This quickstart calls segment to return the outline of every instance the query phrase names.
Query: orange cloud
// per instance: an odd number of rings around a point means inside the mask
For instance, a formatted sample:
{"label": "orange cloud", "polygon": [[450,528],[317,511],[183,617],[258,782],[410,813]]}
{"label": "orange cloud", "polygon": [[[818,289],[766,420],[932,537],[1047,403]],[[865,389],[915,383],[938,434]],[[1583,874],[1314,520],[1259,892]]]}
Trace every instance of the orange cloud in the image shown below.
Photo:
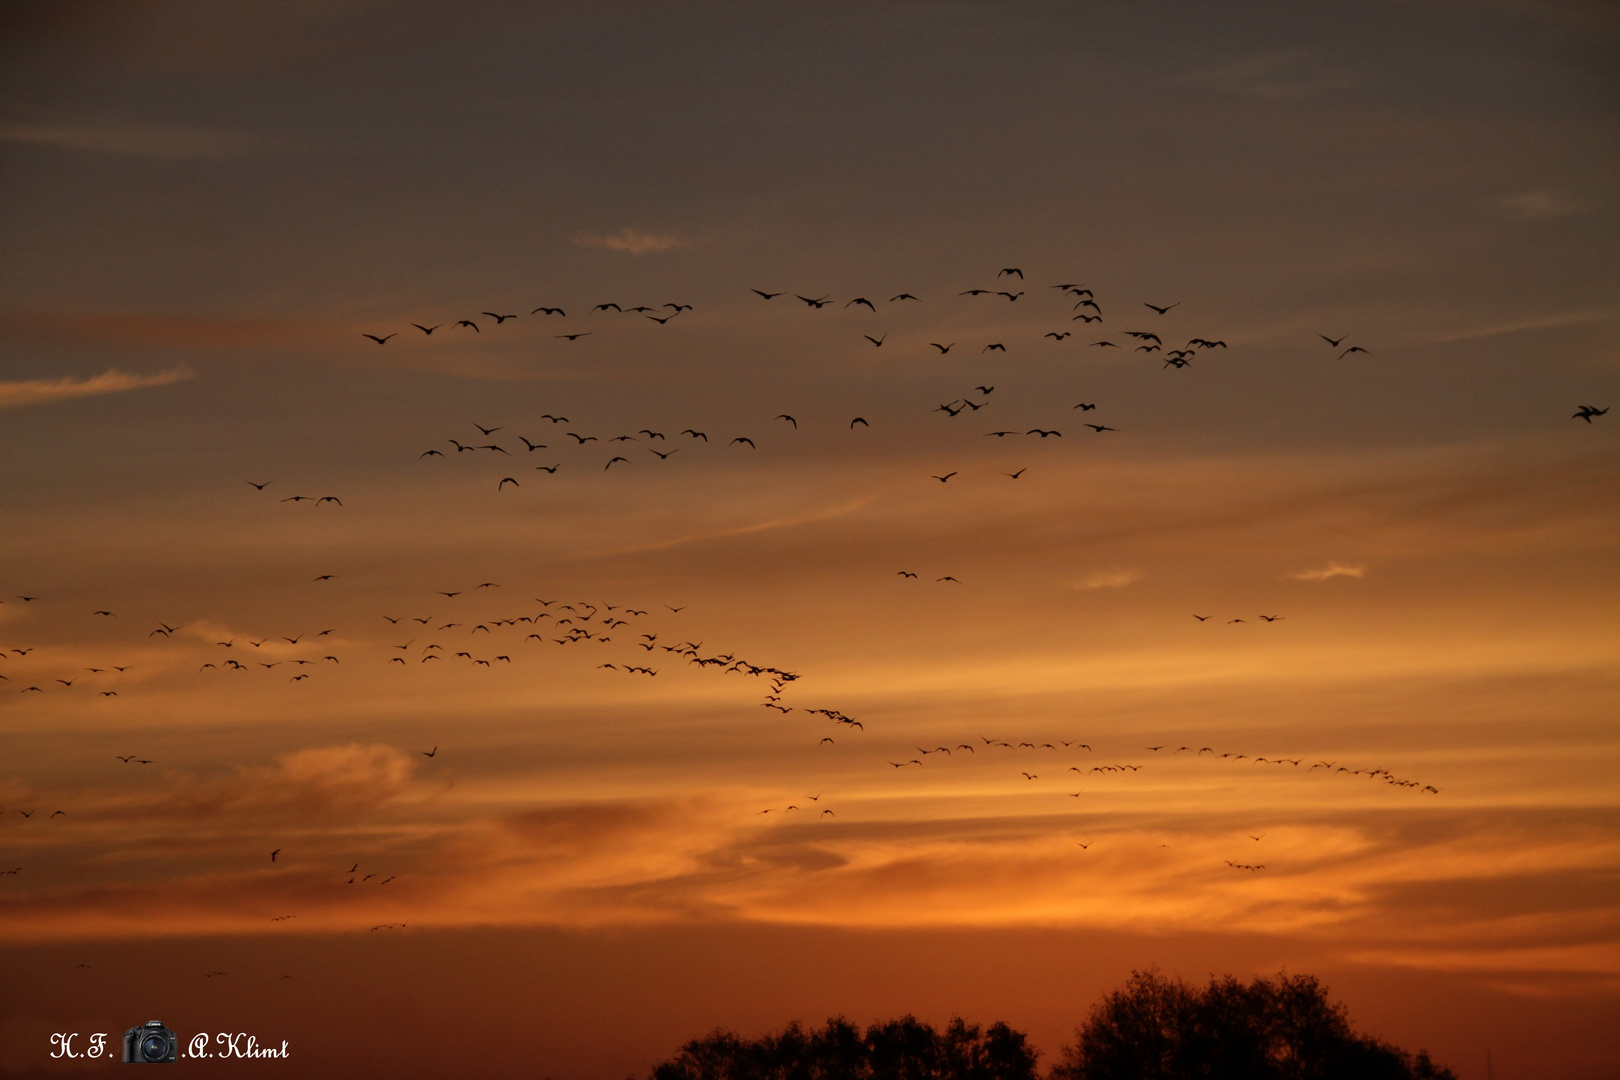
{"label": "orange cloud", "polygon": [[575,238],[576,246],[619,251],[634,255],[662,252],[687,245],[685,241],[671,234],[657,234],[626,227],[609,236],[583,233]]}
{"label": "orange cloud", "polygon": [[1366,566],[1360,565],[1348,565],[1331,561],[1326,567],[1306,570],[1287,575],[1291,580],[1306,581],[1322,581],[1337,577],[1349,577],[1361,580],[1365,575]]}
{"label": "orange cloud", "polygon": [[194,373],[183,365],[152,375],[132,374],[113,368],[100,375],[84,379],[68,376],[57,378],[0,382],[0,408],[29,406],[64,400],[173,384],[193,377]]}

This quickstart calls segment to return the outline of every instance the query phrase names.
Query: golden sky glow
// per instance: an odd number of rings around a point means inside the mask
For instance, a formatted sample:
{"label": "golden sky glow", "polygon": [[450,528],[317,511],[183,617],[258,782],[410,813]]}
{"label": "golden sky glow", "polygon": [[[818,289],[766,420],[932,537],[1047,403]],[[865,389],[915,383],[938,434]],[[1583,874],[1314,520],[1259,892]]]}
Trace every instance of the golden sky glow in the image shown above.
{"label": "golden sky glow", "polygon": [[147,1019],[303,1041],[303,1075],[445,1073],[395,1047],[420,1022],[480,1033],[456,1075],[625,1076],[711,1027],[955,1012],[1027,1026],[1050,1060],[1093,995],[1149,963],[1183,974],[1319,971],[1368,1029],[1478,1076],[1588,1077],[1620,1069],[1620,1045],[1600,1019],[1618,1006],[1620,415],[1572,416],[1617,394],[1612,13],[1597,5],[1434,2],[1344,7],[881,5],[826,10],[474,7],[405,4],[64,6],[9,15],[0,116],[0,731],[0,959],[0,1075],[50,1076],[49,1032],[116,1030]]}

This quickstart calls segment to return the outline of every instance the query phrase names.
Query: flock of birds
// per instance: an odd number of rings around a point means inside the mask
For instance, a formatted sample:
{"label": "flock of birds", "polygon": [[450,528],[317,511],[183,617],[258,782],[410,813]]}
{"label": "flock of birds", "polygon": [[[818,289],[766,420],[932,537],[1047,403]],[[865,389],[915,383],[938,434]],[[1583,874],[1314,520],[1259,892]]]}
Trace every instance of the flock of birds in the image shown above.
{"label": "flock of birds", "polygon": [[[684,607],[538,598],[495,614],[470,609],[468,600],[502,588],[488,581],[436,594],[429,615],[379,613],[375,618],[406,633],[405,640],[376,640],[337,629],[227,636],[204,647],[219,650],[197,667],[198,676],[285,675],[289,683],[318,685],[323,673],[342,669],[343,660],[329,642],[380,646],[386,668],[461,667],[469,672],[520,665],[533,649],[616,648],[593,665],[599,671],[654,678],[670,664],[764,680],[769,686],[758,705],[783,717],[796,712],[864,735],[867,723],[836,708],[785,703],[800,674],[713,649],[648,621],[680,614]],[[758,453],[761,442],[790,438],[802,430],[798,414],[786,410],[764,420],[772,434],[646,422],[627,431],[586,427],[559,412],[541,414],[528,431],[512,431],[507,424],[473,424],[479,438],[453,435],[417,454],[417,462],[466,460],[500,462],[496,493],[523,487],[537,473],[553,477],[562,469],[588,468],[600,472],[643,464],[665,466],[700,452]],[[1067,764],[1077,753],[1094,754],[1088,741],[977,738],[980,742],[948,740],[900,761],[882,759],[897,772],[1011,754],[1022,784],[1040,784],[1053,767],[1047,783],[1074,773],[1078,779],[1129,779],[1150,766],[1137,762]],[[30,670],[20,684],[0,669],[0,682],[11,682],[23,696],[81,692],[117,699],[116,681],[131,663],[52,669],[33,646],[0,647],[8,668]],[[1105,332],[1087,348],[1129,349],[1176,371],[1229,346],[1224,339],[1194,333],[1174,348],[1165,341],[1177,303],[1142,303],[1154,327]],[[1181,744],[1166,756],[1188,755],[1191,760],[1347,776],[1437,796],[1440,788],[1378,768],[1352,767],[1324,759],[1304,768],[1304,757],[1264,756]],[[670,301],[660,305],[597,302],[587,316],[606,321],[552,335],[571,344],[609,331],[613,321],[639,316],[636,325],[666,328],[696,311],[693,304]],[[924,299],[904,290],[882,301],[753,289],[764,304],[792,295],[806,312],[853,309],[875,318],[887,305],[924,305]],[[409,324],[426,339],[441,331],[480,336],[525,316],[487,309],[475,315]],[[1081,281],[1050,284],[1049,289],[1067,305],[1066,321],[1088,327],[1106,320],[1096,292]],[[948,421],[975,417],[995,401],[996,384],[987,379],[948,401],[917,406]],[[1020,267],[1003,267],[995,285],[961,290],[957,298],[1031,306]],[[270,500],[315,508],[345,509],[339,494],[280,494],[273,479],[244,481]],[[1037,421],[979,432],[975,439],[1063,439],[1061,427]],[[164,640],[191,656],[190,625],[159,621],[144,637]],[[798,803],[756,811],[838,819],[819,793]],[[1319,337],[1339,360],[1371,352],[1345,335]],[[910,346],[936,359],[949,355],[963,343],[923,337]],[[527,313],[553,326],[572,317],[561,304],[546,303]],[[347,885],[390,884],[398,875],[358,874],[358,861],[347,871]],[[886,330],[859,335],[874,349],[905,347]],[[1038,341],[1062,346],[1075,332],[1062,326],[1045,332]],[[851,437],[873,428],[865,414],[839,424]],[[1009,339],[976,343],[977,354],[1008,354]],[[1590,424],[1610,409],[1582,404],[1573,417]],[[1100,408],[1096,401],[1080,401],[1063,410],[1086,417]],[[1111,424],[1086,421],[1080,427],[1098,436],[1120,431]],[[1264,864],[1226,860],[1228,868],[1249,874],[1266,869]],[[387,346],[400,332],[362,334],[378,346]],[[928,475],[943,486],[962,474],[958,468]],[[116,754],[121,764],[151,765],[154,758]],[[834,735],[822,735],[817,749],[839,746]],[[935,584],[961,584],[956,575],[933,577]],[[279,847],[269,853],[269,863],[285,867]],[[921,581],[919,572],[902,568],[895,576]],[[1282,622],[1284,615],[1257,615],[1265,625]],[[23,823],[32,822],[37,809],[17,810]],[[1028,466],[1001,474],[1018,482]],[[311,584],[330,584],[336,575],[320,574]],[[109,607],[88,617],[117,619]],[[391,930],[404,922],[373,925],[371,930]],[[1156,755],[1171,748],[1163,744],[1143,748]],[[1223,621],[1229,626],[1248,622],[1240,615]],[[436,762],[440,748],[419,752]],[[69,816],[58,808],[46,820]],[[1194,613],[1200,624],[1216,617]],[[18,876],[21,865],[0,874]],[[32,605],[38,596],[15,598]]]}

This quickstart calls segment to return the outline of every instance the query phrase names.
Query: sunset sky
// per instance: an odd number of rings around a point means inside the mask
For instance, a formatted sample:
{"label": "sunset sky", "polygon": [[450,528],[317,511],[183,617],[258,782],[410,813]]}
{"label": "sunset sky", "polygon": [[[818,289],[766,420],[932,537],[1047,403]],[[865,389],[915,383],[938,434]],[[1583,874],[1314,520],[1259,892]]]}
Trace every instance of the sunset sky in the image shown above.
{"label": "sunset sky", "polygon": [[52,1032],[112,1032],[158,1018],[182,1034],[236,1030],[291,1047],[296,1062],[191,1065],[212,1075],[635,1077],[716,1025],[755,1035],[799,1018],[1008,1020],[1054,1060],[1093,1000],[1140,967],[1185,976],[1317,973],[1363,1029],[1481,1078],[1620,1076],[1620,414],[1573,416],[1620,403],[1619,13],[1610,4],[1527,0],[1197,3],[584,4],[194,1],[6,5],[0,17],[0,908],[0,1076],[74,1076],[99,1065],[50,1060]]}

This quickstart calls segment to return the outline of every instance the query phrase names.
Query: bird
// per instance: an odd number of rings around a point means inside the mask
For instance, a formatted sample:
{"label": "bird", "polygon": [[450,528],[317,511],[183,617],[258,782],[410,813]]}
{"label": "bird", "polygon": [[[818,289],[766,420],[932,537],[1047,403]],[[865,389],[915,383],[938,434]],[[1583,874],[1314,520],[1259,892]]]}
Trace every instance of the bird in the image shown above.
{"label": "bird", "polygon": [[457,322],[455,326],[472,328],[477,332],[481,332],[479,326],[473,321],[469,319],[462,319]]}
{"label": "bird", "polygon": [[957,295],[974,296],[989,294],[993,290],[979,289],[970,289],[960,293]]}
{"label": "bird", "polygon": [[1349,336],[1347,335],[1342,335],[1337,339],[1330,338],[1326,335],[1319,334],[1320,338],[1334,348],[1338,348],[1341,343]]}
{"label": "bird", "polygon": [[707,443],[708,439],[706,433],[694,430],[695,429],[686,429],[679,433],[697,438],[700,438]]}
{"label": "bird", "polygon": [[619,462],[630,463],[628,459],[621,456],[615,456],[607,462],[607,463],[604,467],[605,470],[611,467],[612,464]]}
{"label": "bird", "polygon": [[554,307],[546,307],[542,306],[531,310],[531,314],[542,313],[548,315],[557,315],[566,317],[566,310]]}
{"label": "bird", "polygon": [[949,479],[957,475],[957,471],[953,471],[942,476],[934,475],[931,477],[943,483],[948,482]]}
{"label": "bird", "polygon": [[507,477],[501,479],[497,487],[498,491],[503,490],[506,483],[511,483],[515,486],[520,486],[518,481],[515,478]]}
{"label": "bird", "polygon": [[774,418],[776,419],[785,420],[792,424],[792,425],[797,430],[798,426],[796,419],[792,416],[788,414],[780,414]]}
{"label": "bird", "polygon": [[1173,308],[1180,305],[1181,301],[1173,304],[1165,306],[1160,306],[1149,303],[1144,303],[1144,305],[1159,314],[1163,315]]}
{"label": "bird", "polygon": [[337,504],[339,506],[343,505],[342,501],[337,497],[328,495],[317,499],[317,505],[329,502]]}
{"label": "bird", "polygon": [[649,314],[644,317],[661,325],[665,324],[679,314],[679,311],[663,317]]}
{"label": "bird", "polygon": [[1206,616],[1198,615],[1195,613],[1191,616],[1201,622],[1206,621],[1213,616]]}
{"label": "bird", "polygon": [[735,437],[729,445],[735,445],[739,443],[745,443],[756,450],[757,448],[751,439],[747,437]]}
{"label": "bird", "polygon": [[1038,435],[1044,439],[1050,436],[1054,436],[1061,437],[1062,433],[1055,430],[1045,430],[1037,428],[1038,429],[1031,429],[1024,434],[1031,434]]}
{"label": "bird", "polygon": [[1370,355],[1370,351],[1359,346],[1353,346],[1340,353],[1339,360],[1353,353],[1361,353]]}
{"label": "bird", "polygon": [[1069,332],[1058,333],[1056,332],[1047,332],[1044,336],[1059,341],[1061,341],[1072,335]]}
{"label": "bird", "polygon": [[1266,615],[1257,616],[1264,621],[1270,622],[1281,621],[1286,617]]}
{"label": "bird", "polygon": [[555,335],[556,338],[573,341],[584,336],[590,336],[591,332],[579,332],[577,333]]}
{"label": "bird", "polygon": [[380,345],[386,344],[388,340],[398,335],[394,333],[383,336],[379,336],[363,332],[362,336],[371,340]]}
{"label": "bird", "polygon": [[904,292],[902,293],[890,298],[889,302],[893,302],[903,300],[910,300],[920,302],[920,299],[909,293]]}
{"label": "bird", "polygon": [[952,343],[945,345],[930,342],[930,345],[938,350],[941,355],[947,354],[956,343]]}
{"label": "bird", "polygon": [[915,573],[902,570],[897,571],[897,576],[901,576],[914,579],[919,576]]}
{"label": "bird", "polygon": [[1091,411],[1097,408],[1096,403],[1078,403],[1071,408],[1083,411]]}
{"label": "bird", "polygon": [[1101,433],[1107,431],[1117,431],[1118,429],[1105,425],[1089,424],[1083,425],[1091,428],[1098,433]]}
{"label": "bird", "polygon": [[981,385],[974,388],[979,392],[987,395],[991,393],[995,390],[995,386],[987,386]]}
{"label": "bird", "polygon": [[829,297],[825,296],[815,299],[796,294],[797,298],[804,302],[809,306],[818,309],[822,308],[830,301]]}
{"label": "bird", "polygon": [[435,746],[432,751],[426,752],[418,752],[425,756],[431,758],[435,758],[439,747]]}
{"label": "bird", "polygon": [[1013,473],[1005,473],[1005,475],[1016,480],[1021,476],[1023,472],[1027,471],[1027,466]]}
{"label": "bird", "polygon": [[420,330],[426,335],[430,335],[443,324],[436,324],[431,327],[424,326],[413,322],[411,325]]}
{"label": "bird", "polygon": [[980,352],[989,351],[1006,351],[1006,346],[1002,343],[992,343],[986,345]]}
{"label": "bird", "polygon": [[282,849],[278,849],[273,850],[270,854],[270,859],[273,863],[277,861],[277,857]]}
{"label": "bird", "polygon": [[262,482],[245,481],[248,485],[252,486],[257,490],[262,491],[265,487],[274,482],[274,480],[270,481]]}
{"label": "bird", "polygon": [[858,424],[869,427],[871,426],[864,417],[857,416],[850,421],[849,427],[851,430]]}
{"label": "bird", "polygon": [[998,274],[997,277],[1015,275],[1022,281],[1024,277],[1022,269],[1014,267],[1003,268]]}
{"label": "bird", "polygon": [[875,308],[870,300],[864,297],[857,297],[843,305],[846,307],[857,304],[865,305],[871,310],[875,312]]}
{"label": "bird", "polygon": [[766,300],[774,299],[774,298],[783,294],[781,292],[771,293],[756,289],[749,290]]}
{"label": "bird", "polygon": [[592,310],[595,311],[604,311],[610,309],[621,312],[624,310],[616,303],[609,302],[596,305]]}
{"label": "bird", "polygon": [[862,336],[876,347],[880,347],[882,346],[887,335],[886,334],[881,338],[874,338],[869,335],[864,335]]}
{"label": "bird", "polygon": [[1572,414],[1572,418],[1582,419],[1589,424],[1592,422],[1593,417],[1605,415],[1609,411],[1609,407],[1599,408],[1588,405],[1580,405],[1576,414]]}
{"label": "bird", "polygon": [[480,313],[495,319],[499,325],[508,319],[512,319],[518,317],[517,315],[500,315],[494,312],[488,311],[484,311]]}
{"label": "bird", "polygon": [[1119,347],[1117,344],[1106,340],[1092,342],[1090,347]]}
{"label": "bird", "polygon": [[960,583],[959,579],[957,579],[953,576],[948,575],[935,579],[936,583],[941,582],[945,582]]}

